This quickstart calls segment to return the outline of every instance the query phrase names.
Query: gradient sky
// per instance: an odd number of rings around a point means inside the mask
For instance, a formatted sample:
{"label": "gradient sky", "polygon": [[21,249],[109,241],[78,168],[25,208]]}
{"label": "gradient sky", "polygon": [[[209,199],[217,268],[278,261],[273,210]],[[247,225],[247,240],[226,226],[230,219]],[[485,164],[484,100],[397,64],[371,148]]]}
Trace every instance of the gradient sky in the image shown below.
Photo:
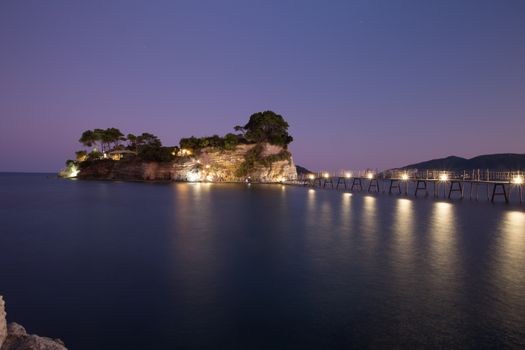
{"label": "gradient sky", "polygon": [[118,127],[125,133],[151,132],[159,136],[165,145],[176,145],[181,137],[225,134],[238,124],[244,124],[252,113],[270,109],[282,114],[290,124],[290,133],[296,138],[291,147],[296,163],[317,170],[377,168],[382,169],[453,154],[468,157],[481,154],[506,152],[525,153],[525,0],[464,1],[457,0],[239,1],[147,1],[1,0],[0,8],[0,171],[58,171],[80,146],[77,141],[83,129]]}

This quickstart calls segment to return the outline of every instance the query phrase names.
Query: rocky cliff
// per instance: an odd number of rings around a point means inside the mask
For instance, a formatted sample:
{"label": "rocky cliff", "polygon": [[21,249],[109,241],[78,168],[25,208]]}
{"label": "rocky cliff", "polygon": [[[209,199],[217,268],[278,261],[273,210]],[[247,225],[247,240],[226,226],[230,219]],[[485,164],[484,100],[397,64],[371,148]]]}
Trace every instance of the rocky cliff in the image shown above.
{"label": "rocky cliff", "polygon": [[209,148],[203,149],[196,155],[189,157],[184,157],[171,162],[144,162],[137,158],[117,161],[111,160],[102,160],[81,164],[77,177],[84,179],[131,180],[164,181],[197,181],[220,182],[237,182],[244,181],[248,178],[255,182],[277,182],[296,179],[297,175],[296,168],[291,157],[280,157],[284,151],[282,147],[263,143],[259,156],[261,161],[256,161],[246,174],[240,174],[239,170],[246,161],[246,156],[256,145],[250,145],[239,145],[233,150],[220,150]]}
{"label": "rocky cliff", "polygon": [[11,323],[7,326],[6,317],[5,306],[2,295],[0,298],[0,350],[68,350],[60,339],[54,339],[28,334],[24,327],[16,323]]}
{"label": "rocky cliff", "polygon": [[1,297],[0,295],[0,348],[2,348],[2,344],[3,344],[7,336],[7,330],[6,319],[5,306],[2,295]]}

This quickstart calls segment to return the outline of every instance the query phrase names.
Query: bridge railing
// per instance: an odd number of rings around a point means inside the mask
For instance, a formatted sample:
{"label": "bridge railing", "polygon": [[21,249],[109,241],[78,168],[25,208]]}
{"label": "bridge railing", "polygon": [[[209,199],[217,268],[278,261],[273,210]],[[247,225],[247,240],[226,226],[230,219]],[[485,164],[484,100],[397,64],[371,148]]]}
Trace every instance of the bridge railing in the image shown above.
{"label": "bridge railing", "polygon": [[408,169],[406,170],[393,170],[385,171],[380,174],[380,177],[386,179],[397,179],[412,180],[416,179],[429,180],[440,180],[444,181],[453,180],[473,181],[484,182],[515,182],[517,178],[522,180],[523,182],[525,171],[506,171],[485,169],[465,170],[449,170],[427,169],[423,170],[413,169]]}
{"label": "bridge railing", "polygon": [[525,183],[525,171],[508,171],[484,169],[466,170],[417,169],[395,170],[389,170],[380,172],[368,169],[364,170],[345,170],[334,172],[323,171],[307,174],[302,174],[298,176],[298,181],[313,181],[316,179],[343,177],[349,179],[357,177],[362,178],[392,179],[407,180],[437,180],[446,181],[455,180],[485,182],[494,182]]}

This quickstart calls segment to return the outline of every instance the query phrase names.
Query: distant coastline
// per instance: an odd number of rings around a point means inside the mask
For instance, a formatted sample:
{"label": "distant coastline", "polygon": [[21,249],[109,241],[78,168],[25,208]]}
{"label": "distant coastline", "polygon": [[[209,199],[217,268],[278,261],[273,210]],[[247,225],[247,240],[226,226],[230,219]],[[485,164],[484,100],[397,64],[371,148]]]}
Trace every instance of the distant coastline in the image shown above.
{"label": "distant coastline", "polygon": [[525,169],[525,154],[505,153],[498,154],[490,154],[477,156],[469,159],[456,156],[450,156],[411,164],[400,168],[401,169],[422,169],[420,170],[433,169],[460,170],[488,169],[495,170],[505,170],[512,171]]}

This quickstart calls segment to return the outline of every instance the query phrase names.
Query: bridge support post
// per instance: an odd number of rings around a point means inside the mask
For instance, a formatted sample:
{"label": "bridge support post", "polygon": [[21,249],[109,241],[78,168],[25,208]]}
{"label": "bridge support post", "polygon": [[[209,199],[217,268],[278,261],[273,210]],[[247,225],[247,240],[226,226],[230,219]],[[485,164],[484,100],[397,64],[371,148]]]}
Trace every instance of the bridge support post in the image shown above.
{"label": "bridge support post", "polygon": [[[455,180],[451,180],[449,189],[448,193],[448,197],[450,200],[452,192],[460,192],[461,198],[462,200],[463,198],[463,187],[461,183],[461,181]],[[458,186],[453,186],[456,185]]]}
{"label": "bridge support post", "polygon": [[354,187],[355,188],[359,187],[359,191],[362,191],[363,187],[362,186],[361,178],[353,178],[351,189],[351,191],[354,191]]}
{"label": "bridge support post", "polygon": [[[505,187],[505,184],[501,183],[494,183],[492,195],[491,202],[494,202],[495,196],[503,195],[506,203],[508,203],[509,202],[507,194]],[[498,188],[502,190],[498,192],[497,190]]]}
{"label": "bridge support post", "polygon": [[330,184],[332,189],[334,188],[334,185],[331,177],[327,177],[329,178],[325,178],[323,186],[323,188],[326,188],[327,184]]}
{"label": "bridge support post", "polygon": [[344,185],[344,188],[347,189],[347,185],[346,180],[344,177],[338,177],[337,186],[336,184],[336,189],[339,189],[339,185],[341,184]]}
{"label": "bridge support post", "polygon": [[414,195],[417,197],[418,193],[420,190],[424,190],[425,192],[425,196],[428,196],[427,183],[427,182],[428,181],[419,179],[417,180],[416,181],[416,187]]}
{"label": "bridge support post", "polygon": [[371,192],[371,189],[374,188],[375,188],[375,192],[380,192],[380,189],[378,179],[374,178],[373,178],[369,180],[368,191],[369,192]]}
{"label": "bridge support post", "polygon": [[399,190],[398,191],[398,194],[401,194],[402,190],[401,192],[400,184],[399,180],[395,179],[390,179],[389,191],[387,192],[390,194],[392,194],[392,190],[395,189]]}

